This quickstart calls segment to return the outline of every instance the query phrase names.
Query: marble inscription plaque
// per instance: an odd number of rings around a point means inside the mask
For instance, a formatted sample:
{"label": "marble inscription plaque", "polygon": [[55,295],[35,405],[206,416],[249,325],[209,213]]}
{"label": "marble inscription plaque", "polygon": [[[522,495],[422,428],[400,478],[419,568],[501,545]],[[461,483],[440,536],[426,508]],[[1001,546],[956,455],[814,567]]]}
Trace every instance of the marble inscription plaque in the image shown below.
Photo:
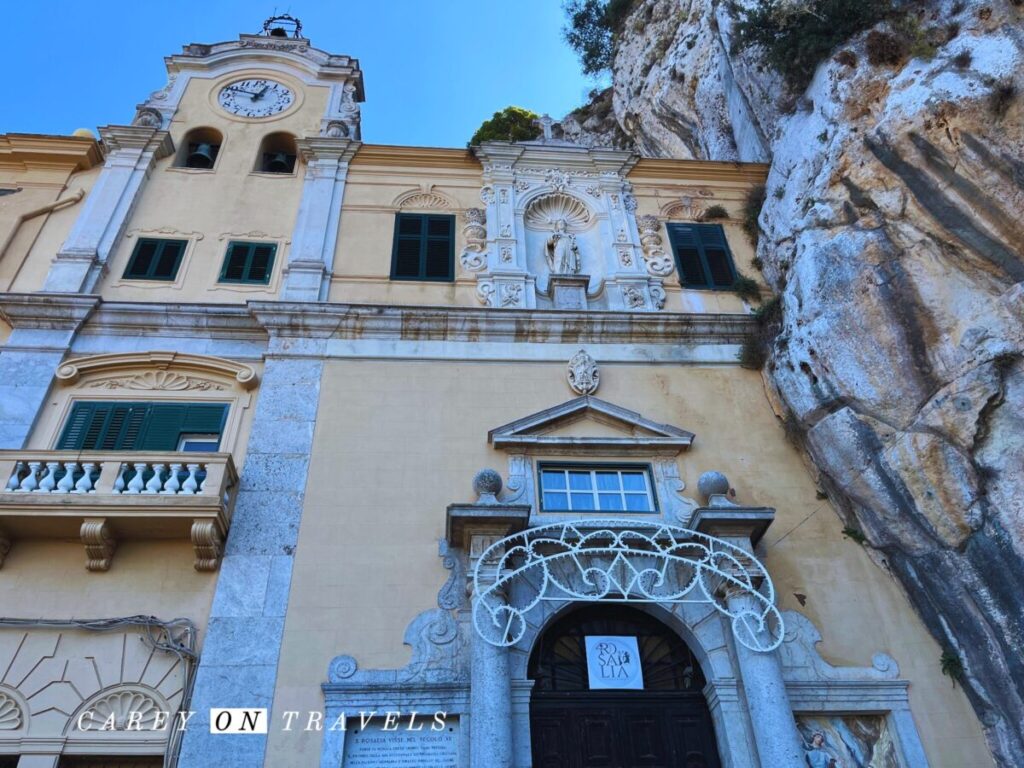
{"label": "marble inscription plaque", "polygon": [[397,730],[384,730],[384,720],[376,720],[368,724],[365,729],[353,729],[346,732],[343,763],[343,768],[438,768],[459,768],[458,747],[459,736],[457,719],[449,718],[443,731],[430,731],[430,719],[422,721],[423,729],[419,731],[407,731],[408,720],[399,722]]}

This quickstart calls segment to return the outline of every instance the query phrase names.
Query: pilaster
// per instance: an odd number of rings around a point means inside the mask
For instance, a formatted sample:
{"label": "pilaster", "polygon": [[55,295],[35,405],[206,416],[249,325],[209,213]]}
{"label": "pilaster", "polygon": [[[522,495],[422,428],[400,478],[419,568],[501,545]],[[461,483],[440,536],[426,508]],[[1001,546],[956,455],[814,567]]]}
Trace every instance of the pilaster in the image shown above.
{"label": "pilaster", "polygon": [[307,164],[301,200],[296,220],[282,294],[282,299],[290,301],[327,301],[330,281],[337,241],[342,204],[349,163],[361,143],[348,138],[310,137],[298,141],[299,149]]}
{"label": "pilaster", "polygon": [[318,406],[323,361],[317,356],[278,356],[290,326],[283,327],[270,328],[272,345],[267,357],[235,510],[218,580],[191,707],[198,712],[184,737],[180,765],[215,765],[225,768],[244,768],[263,764],[267,735],[210,735],[207,715],[211,707],[273,707],[275,684]]}
{"label": "pilaster", "polygon": [[0,294],[0,316],[14,329],[0,352],[0,448],[23,448],[34,425],[58,367],[82,324],[99,303],[98,297],[27,294]]}
{"label": "pilaster", "polygon": [[123,232],[127,221],[138,200],[142,186],[155,161],[173,153],[173,145],[168,132],[149,127],[137,126],[107,126],[99,130],[107,151],[104,168],[89,195],[67,239],[59,250],[44,284],[44,291],[71,293],[88,293],[94,289],[106,267],[107,259]]}

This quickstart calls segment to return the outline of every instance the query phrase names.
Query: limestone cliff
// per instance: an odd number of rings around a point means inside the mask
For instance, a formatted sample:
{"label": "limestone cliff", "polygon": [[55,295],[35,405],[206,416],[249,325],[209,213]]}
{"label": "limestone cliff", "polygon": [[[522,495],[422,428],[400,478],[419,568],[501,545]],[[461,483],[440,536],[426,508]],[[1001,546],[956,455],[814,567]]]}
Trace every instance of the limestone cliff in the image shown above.
{"label": "limestone cliff", "polygon": [[[839,47],[845,52],[822,64],[806,91],[794,94],[749,51],[732,51],[735,20],[716,0],[639,0],[619,36],[613,70],[613,110],[617,124],[643,155],[771,161],[758,250],[766,277],[780,294],[785,318],[764,372],[783,417],[796,426],[847,526],[862,533],[876,560],[899,579],[934,636],[963,667],[962,681],[986,729],[997,763],[1024,766],[1024,218],[1024,61],[1024,4],[1019,0],[948,0],[919,4],[915,23],[930,37],[923,55],[887,67],[869,64],[863,33]],[[614,142],[595,121],[575,131],[590,143]]]}

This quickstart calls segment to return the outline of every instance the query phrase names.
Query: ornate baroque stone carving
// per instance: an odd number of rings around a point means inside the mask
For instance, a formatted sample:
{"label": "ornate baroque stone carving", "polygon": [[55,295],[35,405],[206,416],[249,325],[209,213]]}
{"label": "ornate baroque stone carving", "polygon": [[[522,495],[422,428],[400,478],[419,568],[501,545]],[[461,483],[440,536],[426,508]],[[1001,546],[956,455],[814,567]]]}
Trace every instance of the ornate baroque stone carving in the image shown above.
{"label": "ornate baroque stone carving", "polygon": [[624,300],[627,307],[631,309],[643,308],[646,304],[646,300],[641,290],[635,286],[629,285],[623,287],[622,291]]}
{"label": "ornate baroque stone carving", "polygon": [[152,371],[132,376],[102,379],[88,383],[88,388],[147,390],[182,391],[188,390],[201,391],[221,391],[227,388],[223,385],[207,379],[186,376],[168,371]]}
{"label": "ornate baroque stone carving", "polygon": [[600,375],[596,361],[582,348],[570,359],[567,369],[567,380],[571,389],[578,395],[588,395],[596,393],[600,383]]}
{"label": "ornate baroque stone carving", "polygon": [[587,206],[573,196],[561,193],[556,193],[542,196],[533,201],[525,212],[524,219],[526,226],[536,230],[550,230],[559,221],[563,221],[569,230],[577,232],[587,228],[591,224],[592,215]]}
{"label": "ornate baroque stone carving", "polygon": [[459,260],[465,270],[473,272],[482,271],[486,266],[486,250],[487,246],[486,233],[486,213],[484,209],[478,208],[469,208],[465,214],[466,222],[463,228],[463,236],[465,240],[465,245]]}
{"label": "ornate baroque stone carving", "polygon": [[653,275],[661,277],[671,274],[674,269],[673,259],[662,247],[662,238],[660,234],[660,221],[656,216],[650,215],[640,216],[638,223],[640,231],[640,237],[644,255],[644,259],[648,272]]}
{"label": "ornate baroque stone carving", "polygon": [[456,208],[454,201],[446,195],[433,189],[434,185],[424,185],[419,189],[406,192],[398,196],[394,201],[393,206],[398,209],[443,209],[448,210]]}
{"label": "ornate baroque stone carving", "polygon": [[[185,354],[174,352],[155,351],[143,353],[118,353],[88,356],[67,361],[59,366],[55,375],[57,380],[63,384],[72,384],[84,375],[96,373],[115,372],[119,370],[135,368],[155,368],[162,372],[172,367],[179,371],[207,373],[213,375],[232,378],[244,389],[252,389],[259,380],[254,369],[248,365],[217,357]],[[136,378],[144,373],[119,378]]]}
{"label": "ornate baroque stone carving", "polygon": [[163,124],[163,116],[158,109],[150,107],[139,108],[133,121],[133,125],[154,128],[161,128]]}

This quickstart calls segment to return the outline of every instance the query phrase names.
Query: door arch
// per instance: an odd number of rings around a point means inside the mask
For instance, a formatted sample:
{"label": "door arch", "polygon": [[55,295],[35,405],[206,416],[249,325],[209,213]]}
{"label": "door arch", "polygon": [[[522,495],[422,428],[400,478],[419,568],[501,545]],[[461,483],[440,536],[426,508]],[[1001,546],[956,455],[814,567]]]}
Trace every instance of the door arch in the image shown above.
{"label": "door arch", "polygon": [[[712,720],[704,694],[705,677],[693,653],[676,633],[649,613],[621,604],[591,604],[570,611],[550,624],[536,642],[528,663],[528,675],[534,682],[530,700],[530,727],[533,768],[720,768]],[[591,688],[588,671],[586,637],[635,637],[642,676],[642,689]],[[622,645],[630,655],[631,643]]]}

